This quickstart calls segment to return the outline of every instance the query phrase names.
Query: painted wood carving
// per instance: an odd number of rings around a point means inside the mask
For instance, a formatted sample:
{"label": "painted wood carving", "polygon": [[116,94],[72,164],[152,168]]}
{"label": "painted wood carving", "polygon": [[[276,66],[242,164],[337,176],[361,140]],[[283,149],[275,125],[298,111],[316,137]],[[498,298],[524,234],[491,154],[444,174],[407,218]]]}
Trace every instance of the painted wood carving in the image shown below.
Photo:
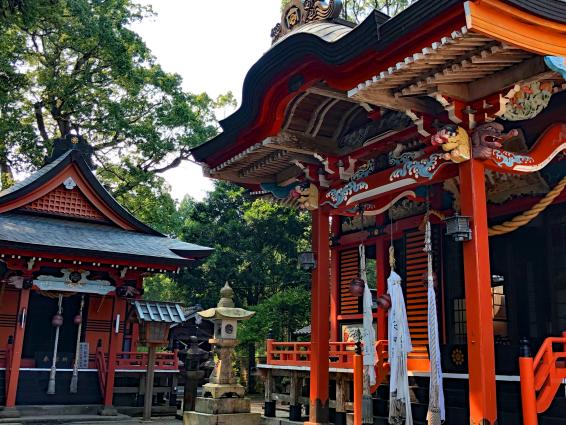
{"label": "painted wood carving", "polygon": [[[472,137],[474,141],[474,157],[480,159],[484,159],[484,165],[488,168],[496,171],[523,174],[535,172],[542,169],[560,153],[566,150],[566,124],[562,123],[551,125],[537,141],[528,153],[514,153],[500,147],[503,140],[507,140],[512,135],[518,135],[517,131],[513,130],[506,134],[503,133],[503,128],[500,124],[494,123],[490,123],[477,128]],[[499,143],[499,148],[490,147],[496,143]],[[480,146],[482,150],[476,150],[476,146]]]}
{"label": "painted wood carving", "polygon": [[500,117],[506,120],[515,121],[530,119],[536,117],[549,103],[553,93],[553,82],[546,82],[535,81],[527,85],[517,86],[508,93],[506,97],[510,101],[506,104],[505,111]]}
{"label": "painted wood carving", "polygon": [[302,25],[310,22],[330,19],[338,17],[342,8],[342,4],[341,0],[329,0],[325,1],[317,0],[292,0],[288,6],[283,11],[281,22],[276,25],[271,31],[272,43],[275,43],[278,39]]}

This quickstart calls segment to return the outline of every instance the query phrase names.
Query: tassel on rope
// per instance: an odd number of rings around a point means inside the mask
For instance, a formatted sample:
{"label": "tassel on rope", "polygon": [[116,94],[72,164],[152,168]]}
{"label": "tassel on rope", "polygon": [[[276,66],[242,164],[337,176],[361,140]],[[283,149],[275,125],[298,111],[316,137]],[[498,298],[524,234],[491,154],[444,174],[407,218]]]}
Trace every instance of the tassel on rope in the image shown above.
{"label": "tassel on rope", "polygon": [[363,304],[363,368],[364,372],[363,387],[362,412],[362,424],[373,424],[374,420],[373,413],[373,402],[370,389],[376,382],[375,365],[377,359],[375,346],[376,344],[375,330],[373,326],[373,307],[371,292],[367,284],[367,274],[365,256],[365,248],[364,244],[360,244],[359,248],[360,266],[360,278],[364,281]]}
{"label": "tassel on rope", "polygon": [[[52,363],[48,385],[47,394],[51,395],[55,394],[56,374],[56,364],[57,360],[58,346],[60,330],[60,326],[62,325],[62,320],[61,323],[55,323],[56,328],[53,355]],[[63,295],[59,293],[58,298],[58,307],[57,316],[61,316],[62,312],[62,305]]]}
{"label": "tassel on rope", "polygon": [[428,306],[428,327],[430,367],[429,402],[427,417],[427,421],[428,425],[440,425],[445,418],[445,412],[442,376],[438,330],[436,299],[434,276],[432,264],[432,250],[431,223],[427,220],[425,230],[425,246],[424,250],[427,254],[427,284]]}
{"label": "tassel on rope", "polygon": [[84,294],[81,297],[81,302],[79,312],[77,318],[79,318],[77,334],[76,346],[74,362],[73,372],[70,385],[70,393],[77,393],[78,389],[78,372],[80,349],[80,343],[82,327],[82,319],[84,303]]}
{"label": "tassel on rope", "polygon": [[408,425],[413,425],[411,407],[411,403],[408,380],[407,361],[407,354],[412,351],[412,347],[402,288],[401,287],[401,277],[393,270],[395,262],[392,259],[394,251],[392,246],[389,251],[390,255],[391,273],[387,280],[388,286],[388,293],[391,298],[391,308],[388,316],[389,320],[388,326],[389,344],[388,351],[390,367],[390,378],[389,423],[395,425],[403,424]]}

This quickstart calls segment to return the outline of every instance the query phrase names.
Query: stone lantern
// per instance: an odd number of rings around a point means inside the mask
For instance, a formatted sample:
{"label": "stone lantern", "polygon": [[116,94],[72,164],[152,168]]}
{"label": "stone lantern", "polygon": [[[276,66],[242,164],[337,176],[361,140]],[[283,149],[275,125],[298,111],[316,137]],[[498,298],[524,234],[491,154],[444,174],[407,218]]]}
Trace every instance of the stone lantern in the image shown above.
{"label": "stone lantern", "polygon": [[216,308],[213,308],[196,313],[204,318],[213,321],[214,325],[214,338],[209,341],[214,347],[214,350],[218,357],[217,361],[207,384],[203,388],[203,396],[209,396],[214,399],[219,399],[223,397],[244,397],[244,387],[237,383],[232,366],[231,358],[235,347],[239,342],[236,338],[237,334],[238,321],[249,320],[255,313],[241,308],[236,308],[233,300],[234,292],[227,282],[220,292],[221,298]]}
{"label": "stone lantern", "polygon": [[[198,397],[196,401],[195,412],[184,412],[184,424],[189,425],[200,425],[221,423],[227,425],[238,425],[243,424],[254,425],[259,424],[260,418],[259,414],[250,413],[250,400],[244,397],[244,387],[238,383],[232,365],[232,355],[238,343],[237,336],[238,322],[249,319],[256,313],[240,308],[236,308],[233,300],[234,292],[227,282],[220,292],[221,297],[217,307],[196,313],[204,318],[214,322],[214,337],[208,341],[214,346],[214,351],[218,357],[208,383],[203,386],[203,397]],[[222,416],[222,423],[218,418]]]}

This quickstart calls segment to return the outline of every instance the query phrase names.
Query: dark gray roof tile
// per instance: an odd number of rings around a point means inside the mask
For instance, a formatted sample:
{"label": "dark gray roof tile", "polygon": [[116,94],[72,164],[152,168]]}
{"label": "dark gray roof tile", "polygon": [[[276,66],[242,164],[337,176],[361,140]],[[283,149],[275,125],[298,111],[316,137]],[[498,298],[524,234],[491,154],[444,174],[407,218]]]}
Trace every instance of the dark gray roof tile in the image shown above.
{"label": "dark gray roof tile", "polygon": [[62,250],[86,251],[100,255],[107,255],[111,258],[115,256],[124,256],[129,258],[154,259],[160,264],[162,259],[170,263],[176,263],[183,264],[189,258],[201,258],[210,254],[213,249],[161,236],[119,229],[113,226],[72,220],[13,213],[0,214],[0,245],[8,246],[13,245],[35,247],[48,251],[55,251],[62,252]]}

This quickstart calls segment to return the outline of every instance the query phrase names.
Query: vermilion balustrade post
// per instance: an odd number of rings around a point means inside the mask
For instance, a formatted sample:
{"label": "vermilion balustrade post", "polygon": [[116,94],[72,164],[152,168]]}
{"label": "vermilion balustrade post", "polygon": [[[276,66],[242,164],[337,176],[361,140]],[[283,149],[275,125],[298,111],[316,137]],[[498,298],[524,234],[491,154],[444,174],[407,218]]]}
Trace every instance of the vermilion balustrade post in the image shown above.
{"label": "vermilion balustrade post", "polygon": [[520,357],[519,361],[520,371],[520,377],[521,393],[523,417],[523,425],[538,425],[538,421],[536,403],[535,383],[533,357]]}
{"label": "vermilion balustrade post", "polygon": [[356,348],[356,352],[354,355],[354,401],[353,405],[354,409],[353,416],[354,416],[353,425],[362,425],[362,411],[363,389],[363,357],[361,353],[361,344],[358,344]]}

